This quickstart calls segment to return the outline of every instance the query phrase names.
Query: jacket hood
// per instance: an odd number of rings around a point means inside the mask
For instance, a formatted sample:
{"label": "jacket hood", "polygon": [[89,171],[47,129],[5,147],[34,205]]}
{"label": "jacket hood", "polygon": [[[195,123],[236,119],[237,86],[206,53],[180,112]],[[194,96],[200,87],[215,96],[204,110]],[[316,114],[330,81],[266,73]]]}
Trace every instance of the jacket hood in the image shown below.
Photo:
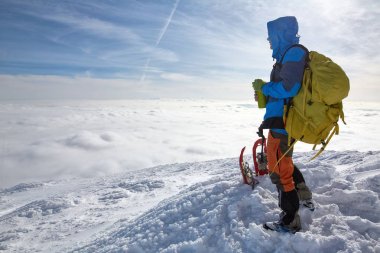
{"label": "jacket hood", "polygon": [[279,61],[286,50],[286,49],[295,44],[299,44],[299,39],[297,35],[298,31],[298,23],[296,17],[292,16],[288,16],[284,17],[281,17],[275,20],[267,22],[268,38],[272,45],[272,57]]}

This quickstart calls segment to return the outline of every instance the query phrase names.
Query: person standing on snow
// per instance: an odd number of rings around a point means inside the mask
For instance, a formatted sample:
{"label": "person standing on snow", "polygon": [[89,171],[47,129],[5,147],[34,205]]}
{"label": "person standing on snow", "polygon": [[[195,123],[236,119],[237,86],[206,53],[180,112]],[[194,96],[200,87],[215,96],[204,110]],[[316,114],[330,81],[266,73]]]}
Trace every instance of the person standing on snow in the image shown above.
{"label": "person standing on snow", "polygon": [[[281,232],[290,232],[295,233],[301,229],[300,218],[298,214],[300,202],[311,210],[314,210],[313,202],[311,201],[312,195],[306,184],[302,174],[298,168],[294,166],[292,158],[293,148],[289,150],[288,141],[288,136],[284,126],[284,105],[288,104],[289,100],[297,94],[301,86],[305,66],[308,55],[304,49],[300,46],[293,46],[299,44],[298,25],[296,18],[292,16],[287,16],[276,19],[267,23],[268,33],[268,40],[273,51],[272,56],[276,61],[273,67],[270,77],[270,82],[267,83],[257,78],[253,84],[255,89],[261,91],[266,97],[266,111],[263,122],[260,127],[258,132],[259,136],[263,136],[263,129],[269,129],[267,144],[267,155],[268,167],[272,183],[276,185],[279,195],[279,206],[282,210],[279,221],[265,223],[263,228]],[[258,101],[257,93],[255,93],[255,100]]]}

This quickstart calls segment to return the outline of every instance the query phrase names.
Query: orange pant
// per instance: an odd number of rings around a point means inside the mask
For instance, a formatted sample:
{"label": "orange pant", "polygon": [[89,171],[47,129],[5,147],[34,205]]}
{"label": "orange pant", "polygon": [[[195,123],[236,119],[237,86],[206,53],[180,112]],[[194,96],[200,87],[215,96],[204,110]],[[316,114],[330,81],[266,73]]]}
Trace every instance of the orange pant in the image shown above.
{"label": "orange pant", "polygon": [[293,180],[293,176],[294,167],[292,158],[292,154],[293,150],[290,150],[285,157],[282,158],[280,162],[276,165],[278,161],[288,149],[288,136],[271,131],[269,131],[267,145],[267,153],[268,167],[272,183],[276,185],[279,189],[284,192],[288,192],[295,189],[295,185]]}

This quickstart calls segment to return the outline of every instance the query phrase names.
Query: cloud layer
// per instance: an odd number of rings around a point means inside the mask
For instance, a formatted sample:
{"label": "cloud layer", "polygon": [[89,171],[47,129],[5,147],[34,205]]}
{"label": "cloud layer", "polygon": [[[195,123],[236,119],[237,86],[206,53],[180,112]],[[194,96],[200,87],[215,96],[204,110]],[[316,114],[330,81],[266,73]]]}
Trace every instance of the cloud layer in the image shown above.
{"label": "cloud layer", "polygon": [[[264,111],[256,108],[252,101],[165,100],[95,101],[79,101],[51,102],[43,101],[11,103],[7,102],[0,103],[0,131],[2,137],[0,144],[0,189],[22,182],[53,179],[60,177],[91,177],[131,171],[138,171],[148,167],[165,164],[211,160],[220,158],[237,157],[242,147],[247,146],[247,154],[251,154],[250,147],[257,138],[256,130],[261,122]],[[345,109],[347,126],[342,125],[339,136],[334,137],[327,150],[355,150],[364,151],[380,149],[379,142],[380,134],[377,130],[380,108],[379,104],[371,104],[347,103]],[[299,143],[296,147],[296,152],[311,151],[312,146]],[[371,132],[371,138],[366,134]]]}

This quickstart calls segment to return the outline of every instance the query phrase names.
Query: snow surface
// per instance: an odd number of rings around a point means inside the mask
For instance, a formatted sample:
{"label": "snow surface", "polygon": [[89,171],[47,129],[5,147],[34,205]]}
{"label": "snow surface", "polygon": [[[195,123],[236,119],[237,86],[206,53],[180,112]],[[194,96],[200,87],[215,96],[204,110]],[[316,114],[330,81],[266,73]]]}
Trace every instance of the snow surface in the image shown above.
{"label": "snow surface", "polygon": [[[80,102],[70,103],[64,102],[0,103],[2,143],[0,167],[0,251],[7,252],[239,252],[380,252],[380,140],[378,130],[380,106],[376,104],[348,104],[345,109],[348,126],[342,126],[340,136],[335,136],[327,151],[310,163],[313,153],[308,145],[297,147],[294,157],[314,195],[316,211],[301,209],[302,231],[294,235],[265,231],[260,227],[263,222],[276,219],[280,211],[277,205],[277,192],[267,176],[259,177],[260,185],[254,190],[242,183],[237,156],[242,146],[251,144],[256,138],[254,131],[263,113],[246,101],[163,101]],[[246,158],[252,160],[248,152]]]}

